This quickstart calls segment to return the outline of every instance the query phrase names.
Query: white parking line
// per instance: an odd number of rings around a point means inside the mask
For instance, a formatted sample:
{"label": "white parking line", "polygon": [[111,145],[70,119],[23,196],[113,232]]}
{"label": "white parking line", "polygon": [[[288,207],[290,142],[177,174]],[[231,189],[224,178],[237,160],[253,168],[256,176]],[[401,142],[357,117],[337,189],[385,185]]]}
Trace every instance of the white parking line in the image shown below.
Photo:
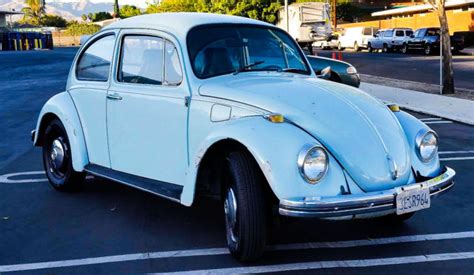
{"label": "white parking line", "polygon": [[[42,269],[80,266],[109,263],[166,258],[175,258],[195,256],[208,256],[229,254],[227,248],[211,248],[207,249],[179,250],[172,251],[155,252],[128,254],[68,260],[8,265],[0,266],[0,273],[5,272],[28,271]],[[465,231],[467,232],[446,233],[405,236],[371,239],[345,241],[304,243],[269,246],[267,250],[274,251],[284,251],[310,249],[325,248],[343,248],[403,243],[430,241],[460,239],[474,238],[474,231]],[[243,271],[247,273],[252,271]]]}
{"label": "white parking line", "polygon": [[23,183],[40,182],[44,182],[49,181],[45,178],[21,179],[10,179],[11,177],[20,176],[42,175],[45,175],[45,171],[32,171],[28,172],[22,172],[0,175],[0,183]]}
{"label": "white parking line", "polygon": [[428,124],[443,124],[454,123],[451,121],[446,121],[443,120],[439,121],[426,121],[423,123]]}
{"label": "white parking line", "polygon": [[163,274],[231,274],[254,273],[263,273],[287,271],[308,270],[322,269],[339,268],[369,267],[378,266],[393,265],[421,263],[440,261],[447,261],[467,259],[474,259],[474,252],[460,252],[458,253],[450,253],[434,254],[411,256],[386,258],[366,259],[348,260],[326,261],[307,262],[299,263],[273,265],[253,266],[244,267],[226,268],[202,270],[198,270],[186,272],[160,273]]}
{"label": "white parking line", "polygon": [[420,120],[424,122],[425,121],[433,121],[442,120],[442,118],[436,118],[432,117],[434,118],[421,118]]}
{"label": "white parking line", "polygon": [[474,160],[474,157],[451,157],[449,158],[440,158],[441,161],[450,161],[465,160]]}
{"label": "white parking line", "polygon": [[468,154],[473,153],[474,155],[474,150],[467,150],[465,151],[441,151],[437,152],[441,155],[446,154]]}

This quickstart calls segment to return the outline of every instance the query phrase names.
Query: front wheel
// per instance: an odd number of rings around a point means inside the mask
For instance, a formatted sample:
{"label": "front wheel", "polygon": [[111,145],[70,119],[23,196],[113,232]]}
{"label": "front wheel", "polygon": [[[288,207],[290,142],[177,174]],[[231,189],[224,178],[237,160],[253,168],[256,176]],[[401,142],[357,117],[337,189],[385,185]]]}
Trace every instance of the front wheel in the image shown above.
{"label": "front wheel", "polygon": [[387,44],[383,44],[383,46],[382,50],[384,53],[388,53],[389,51],[388,45]]}
{"label": "front wheel", "polygon": [[59,119],[53,119],[48,125],[44,133],[43,142],[43,162],[46,175],[51,185],[56,189],[60,191],[75,191],[82,187],[85,176],[85,172],[75,172],[72,166],[72,158],[69,140],[65,128]]}
{"label": "front wheel", "polygon": [[266,212],[263,185],[264,179],[252,157],[248,153],[242,152],[234,152],[229,155],[228,162],[229,175],[223,195],[226,230],[226,236],[228,247],[232,255],[241,261],[250,261],[258,259],[262,254],[265,246],[266,238]]}
{"label": "front wheel", "polygon": [[432,51],[432,49],[431,45],[427,44],[426,46],[425,44],[424,51],[425,55],[431,55]]}

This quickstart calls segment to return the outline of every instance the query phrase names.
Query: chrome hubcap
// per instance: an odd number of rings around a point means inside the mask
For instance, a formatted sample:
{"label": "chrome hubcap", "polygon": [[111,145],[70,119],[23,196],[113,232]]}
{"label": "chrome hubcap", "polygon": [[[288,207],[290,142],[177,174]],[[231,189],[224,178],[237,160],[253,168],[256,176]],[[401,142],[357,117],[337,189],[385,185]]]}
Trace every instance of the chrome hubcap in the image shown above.
{"label": "chrome hubcap", "polygon": [[61,140],[58,138],[53,141],[51,151],[50,149],[50,154],[51,162],[52,164],[55,169],[59,169],[63,166],[65,153],[64,146]]}
{"label": "chrome hubcap", "polygon": [[233,242],[237,242],[237,236],[235,232],[236,231],[237,215],[237,201],[234,192],[232,188],[229,188],[227,192],[224,204],[224,208],[226,220],[226,226],[228,233],[229,236]]}

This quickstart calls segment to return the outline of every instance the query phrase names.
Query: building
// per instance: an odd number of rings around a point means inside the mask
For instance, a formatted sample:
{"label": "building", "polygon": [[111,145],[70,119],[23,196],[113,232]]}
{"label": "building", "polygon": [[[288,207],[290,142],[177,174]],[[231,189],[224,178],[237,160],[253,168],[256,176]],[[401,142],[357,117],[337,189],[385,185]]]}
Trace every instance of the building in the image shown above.
{"label": "building", "polygon": [[12,20],[11,21],[11,16],[15,15],[19,15],[24,14],[21,12],[4,10],[0,10],[0,29],[5,29],[11,26]]}
{"label": "building", "polygon": [[[372,17],[377,19],[358,23],[340,24],[339,26],[344,28],[360,26],[371,26],[381,28],[410,27],[414,29],[426,27],[439,27],[439,20],[431,5],[429,4],[419,3],[415,5],[409,5],[398,8],[384,10],[372,13]],[[445,7],[447,15],[450,34],[457,32],[474,31],[474,0],[447,0]]]}

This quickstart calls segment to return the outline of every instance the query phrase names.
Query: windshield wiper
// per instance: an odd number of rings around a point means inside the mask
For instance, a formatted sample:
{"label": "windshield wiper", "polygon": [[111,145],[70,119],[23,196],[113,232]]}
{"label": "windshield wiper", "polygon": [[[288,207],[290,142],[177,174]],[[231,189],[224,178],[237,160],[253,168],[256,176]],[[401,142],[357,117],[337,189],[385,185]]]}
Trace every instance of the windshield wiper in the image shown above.
{"label": "windshield wiper", "polygon": [[238,69],[232,74],[236,75],[239,74],[241,72],[248,70],[250,68],[264,63],[266,61],[256,61],[256,62],[249,64]]}
{"label": "windshield wiper", "polygon": [[304,70],[296,68],[284,68],[278,71],[283,72],[289,72],[293,73],[306,74],[308,73],[307,70]]}

